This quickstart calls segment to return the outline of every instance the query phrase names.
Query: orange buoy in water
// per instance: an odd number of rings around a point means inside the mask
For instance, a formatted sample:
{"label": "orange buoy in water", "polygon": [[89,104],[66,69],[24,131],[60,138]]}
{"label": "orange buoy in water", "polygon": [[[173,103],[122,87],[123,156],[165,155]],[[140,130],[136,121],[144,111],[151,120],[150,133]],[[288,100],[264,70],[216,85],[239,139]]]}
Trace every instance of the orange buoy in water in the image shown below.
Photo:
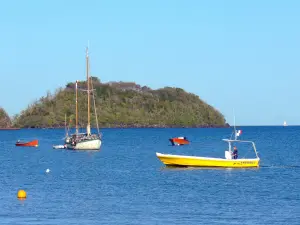
{"label": "orange buoy in water", "polygon": [[26,197],[26,192],[23,190],[19,190],[17,196],[19,199],[25,199]]}

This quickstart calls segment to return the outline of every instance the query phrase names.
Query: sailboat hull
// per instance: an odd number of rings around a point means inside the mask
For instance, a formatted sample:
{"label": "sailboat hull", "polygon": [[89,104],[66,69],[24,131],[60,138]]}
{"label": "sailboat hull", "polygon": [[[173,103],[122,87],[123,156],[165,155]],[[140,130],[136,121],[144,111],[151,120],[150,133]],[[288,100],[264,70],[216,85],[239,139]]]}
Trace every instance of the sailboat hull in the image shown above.
{"label": "sailboat hull", "polygon": [[255,167],[259,167],[259,163],[260,159],[259,158],[251,159],[231,159],[233,160],[218,158],[198,157],[190,156],[176,155],[166,154],[156,153],[156,155],[165,165],[172,166],[180,166],[201,167],[217,167],[238,168],[244,168]]}
{"label": "sailboat hull", "polygon": [[75,145],[69,144],[67,144],[67,148],[69,149],[78,150],[99,150],[101,146],[102,142],[100,139],[95,139],[91,140],[87,140],[81,141],[77,143]]}

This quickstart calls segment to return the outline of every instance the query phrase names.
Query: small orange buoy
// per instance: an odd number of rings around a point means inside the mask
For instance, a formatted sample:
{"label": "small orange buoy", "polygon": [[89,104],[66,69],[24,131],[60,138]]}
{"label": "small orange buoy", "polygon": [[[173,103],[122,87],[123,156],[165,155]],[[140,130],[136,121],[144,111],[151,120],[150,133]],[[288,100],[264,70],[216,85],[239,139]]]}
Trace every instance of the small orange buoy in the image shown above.
{"label": "small orange buoy", "polygon": [[26,197],[26,192],[23,190],[19,190],[17,196],[19,199],[25,199]]}

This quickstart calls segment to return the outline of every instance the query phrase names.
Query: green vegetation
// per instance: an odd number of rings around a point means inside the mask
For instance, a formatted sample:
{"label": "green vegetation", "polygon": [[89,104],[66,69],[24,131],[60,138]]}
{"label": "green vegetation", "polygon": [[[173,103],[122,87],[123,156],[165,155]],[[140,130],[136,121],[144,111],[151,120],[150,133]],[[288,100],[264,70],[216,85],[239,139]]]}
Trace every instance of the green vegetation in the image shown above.
{"label": "green vegetation", "polygon": [[[167,87],[157,90],[153,90],[145,86],[143,87],[134,83],[117,82],[101,83],[98,78],[92,77],[98,116],[99,126],[102,127],[198,127],[225,126],[226,124],[223,115],[212,107],[204,102],[197,96],[190,93],[186,93],[183,89]],[[65,88],[60,88],[53,94],[49,93],[32,104],[25,110],[15,117],[14,121],[14,125],[20,127],[63,127],[65,123],[65,116],[66,114],[68,124],[73,127],[75,126],[75,83],[68,83]],[[85,127],[87,122],[87,94],[83,91],[79,91],[78,108],[79,126]],[[96,125],[93,106],[93,97],[91,96],[91,124],[94,128]],[[80,81],[77,86],[82,89],[86,89],[86,81]]]}
{"label": "green vegetation", "polygon": [[10,117],[8,115],[4,109],[0,107],[0,128],[10,128],[12,124],[11,121]]}

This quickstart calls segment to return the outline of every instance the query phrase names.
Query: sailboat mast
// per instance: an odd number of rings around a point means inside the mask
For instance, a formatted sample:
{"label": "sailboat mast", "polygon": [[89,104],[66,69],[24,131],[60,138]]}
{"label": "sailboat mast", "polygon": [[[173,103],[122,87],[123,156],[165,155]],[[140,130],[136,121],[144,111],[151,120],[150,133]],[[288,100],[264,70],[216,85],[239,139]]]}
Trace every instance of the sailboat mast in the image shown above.
{"label": "sailboat mast", "polygon": [[76,90],[76,134],[78,134],[78,80],[76,80],[76,86],[75,84]]}
{"label": "sailboat mast", "polygon": [[86,49],[86,68],[87,84],[87,93],[88,109],[87,114],[88,114],[87,131],[87,135],[90,135],[91,134],[90,129],[90,90],[89,73],[89,62],[88,47]]}
{"label": "sailboat mast", "polygon": [[66,113],[65,115],[65,136],[67,136],[67,126],[66,117]]}

